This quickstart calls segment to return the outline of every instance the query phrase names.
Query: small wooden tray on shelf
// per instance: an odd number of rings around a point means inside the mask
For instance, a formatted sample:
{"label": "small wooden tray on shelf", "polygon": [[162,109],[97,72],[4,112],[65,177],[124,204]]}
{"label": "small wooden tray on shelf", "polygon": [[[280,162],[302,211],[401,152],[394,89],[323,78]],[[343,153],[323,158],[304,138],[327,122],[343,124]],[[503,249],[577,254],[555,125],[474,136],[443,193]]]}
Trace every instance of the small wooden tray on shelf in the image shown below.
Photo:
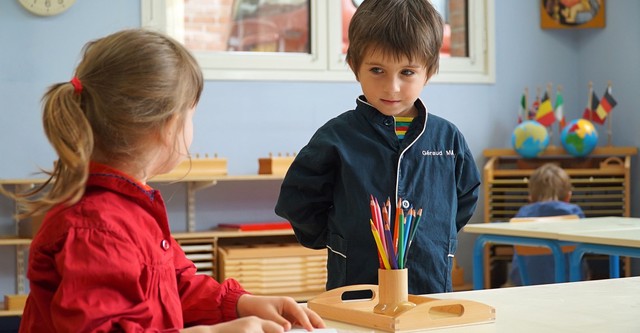
{"label": "small wooden tray on shelf", "polygon": [[[378,303],[378,285],[354,285],[334,289],[323,293],[308,301],[308,307],[325,319],[391,332],[405,331],[490,323],[495,321],[495,308],[475,301],[450,299],[439,299],[420,296],[409,295],[409,301],[417,304],[414,308],[393,316],[374,313],[373,309]],[[347,292],[362,291],[371,290],[374,296],[370,299],[360,300],[342,300],[343,294]]]}

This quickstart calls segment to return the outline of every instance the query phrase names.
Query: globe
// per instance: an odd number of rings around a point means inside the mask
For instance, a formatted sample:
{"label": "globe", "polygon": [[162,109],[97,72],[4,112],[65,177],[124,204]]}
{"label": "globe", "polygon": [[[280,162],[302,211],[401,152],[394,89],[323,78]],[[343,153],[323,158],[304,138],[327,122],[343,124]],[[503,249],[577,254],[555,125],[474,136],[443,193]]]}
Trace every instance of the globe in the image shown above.
{"label": "globe", "polygon": [[561,139],[562,145],[567,153],[575,157],[582,157],[591,153],[596,146],[598,141],[598,135],[593,123],[585,119],[577,119],[568,123],[563,129],[561,133]]}
{"label": "globe", "polygon": [[519,124],[514,130],[512,136],[512,145],[515,151],[524,158],[534,158],[541,154],[545,150],[549,143],[549,136],[546,127],[534,120],[528,120]]}

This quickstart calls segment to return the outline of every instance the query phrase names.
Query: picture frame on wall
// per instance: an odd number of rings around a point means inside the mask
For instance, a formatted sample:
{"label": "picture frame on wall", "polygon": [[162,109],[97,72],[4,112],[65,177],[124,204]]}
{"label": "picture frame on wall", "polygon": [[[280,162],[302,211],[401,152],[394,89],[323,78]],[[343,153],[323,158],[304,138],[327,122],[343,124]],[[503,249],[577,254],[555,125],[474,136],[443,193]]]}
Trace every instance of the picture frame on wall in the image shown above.
{"label": "picture frame on wall", "polygon": [[541,8],[540,6],[541,26],[542,29],[571,29],[594,28],[605,28],[605,0],[540,0]]}

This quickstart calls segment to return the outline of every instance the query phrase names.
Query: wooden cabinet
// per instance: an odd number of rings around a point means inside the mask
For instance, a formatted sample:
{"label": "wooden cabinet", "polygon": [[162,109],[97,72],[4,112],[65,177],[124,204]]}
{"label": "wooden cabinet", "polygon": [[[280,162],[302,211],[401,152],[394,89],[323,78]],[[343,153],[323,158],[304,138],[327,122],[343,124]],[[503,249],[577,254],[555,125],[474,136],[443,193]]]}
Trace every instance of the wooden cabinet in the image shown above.
{"label": "wooden cabinet", "polygon": [[[576,158],[565,153],[561,147],[549,147],[539,158],[523,159],[511,149],[487,149],[482,153],[487,160],[483,169],[484,222],[507,221],[517,213],[520,207],[528,203],[528,178],[537,167],[548,162],[557,163],[565,169],[571,178],[572,184],[572,197],[571,202],[580,206],[587,217],[612,216],[630,216],[631,198],[630,179],[631,157],[637,154],[637,147],[597,147],[588,157]],[[504,264],[511,260],[512,250],[510,246],[493,245],[486,248],[485,261],[486,287],[497,287],[505,282],[506,269]],[[625,274],[629,275],[629,259],[625,258]]]}

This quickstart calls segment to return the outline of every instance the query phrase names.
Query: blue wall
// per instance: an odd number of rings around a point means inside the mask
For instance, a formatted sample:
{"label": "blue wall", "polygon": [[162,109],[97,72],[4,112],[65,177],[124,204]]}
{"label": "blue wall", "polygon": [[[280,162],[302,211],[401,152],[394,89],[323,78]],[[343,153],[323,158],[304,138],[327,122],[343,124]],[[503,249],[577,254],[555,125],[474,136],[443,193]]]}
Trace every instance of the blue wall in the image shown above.
{"label": "blue wall", "polygon": [[[445,117],[458,125],[468,140],[480,168],[485,161],[481,154],[485,148],[509,147],[511,132],[516,122],[519,99],[524,87],[529,87],[531,97],[537,86],[544,87],[548,82],[564,85],[565,113],[569,118],[578,118],[587,102],[587,81],[593,81],[596,92],[601,96],[609,79],[613,82],[613,93],[619,103],[612,114],[613,145],[640,146],[640,133],[633,127],[640,122],[640,113],[635,110],[639,105],[640,49],[640,2],[636,0],[607,1],[606,28],[581,30],[540,30],[538,0],[519,1],[495,0],[496,84],[429,84],[422,95],[431,112]],[[49,167],[56,157],[42,133],[40,117],[40,98],[49,84],[69,80],[78,61],[81,47],[88,41],[122,29],[140,26],[140,3],[132,0],[78,1],[70,10],[56,17],[43,18],[30,15],[15,1],[2,1],[0,8],[0,178],[21,178],[30,176],[40,166]],[[229,174],[253,174],[257,172],[257,159],[270,153],[298,151],[321,124],[353,106],[360,89],[356,83],[223,82],[208,81],[195,117],[194,153],[215,153],[229,159]],[[260,221],[277,219],[272,210],[280,183],[268,182],[224,184],[198,192],[197,205],[198,229],[206,229],[221,221]],[[181,231],[185,229],[184,186],[165,185],[160,188],[165,191],[174,230]],[[12,247],[0,247],[0,295],[14,292],[14,260]],[[466,281],[471,279],[470,254],[474,237],[462,233],[458,259],[465,269]],[[12,233],[11,204],[0,198],[0,233]],[[632,198],[637,198],[639,189],[637,161],[634,157]],[[478,209],[471,222],[483,221],[482,209]],[[632,216],[640,216],[640,209],[632,204]],[[601,138],[607,138],[600,126]]]}

